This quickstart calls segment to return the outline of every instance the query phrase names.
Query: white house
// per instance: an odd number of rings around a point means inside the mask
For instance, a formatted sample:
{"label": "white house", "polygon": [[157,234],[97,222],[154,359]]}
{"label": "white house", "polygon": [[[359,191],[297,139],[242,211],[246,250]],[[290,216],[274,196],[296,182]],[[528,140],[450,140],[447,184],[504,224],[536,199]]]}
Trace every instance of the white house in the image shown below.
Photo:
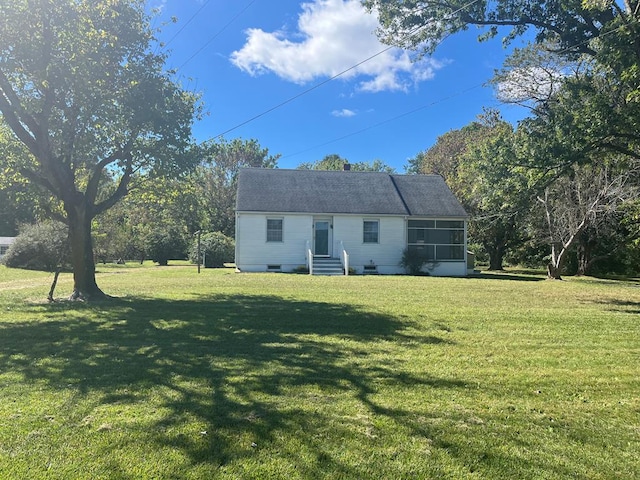
{"label": "white house", "polygon": [[2,258],[5,254],[9,248],[11,244],[15,241],[15,237],[0,237],[0,258]]}
{"label": "white house", "polygon": [[406,247],[426,253],[431,262],[427,266],[431,274],[446,276],[466,276],[467,213],[439,175],[399,175],[377,172],[333,171],[248,168],[239,172],[236,208],[236,247],[235,258],[237,269],[242,272],[291,271],[306,267],[313,273],[343,273],[348,272],[390,274],[405,273],[399,262]]}

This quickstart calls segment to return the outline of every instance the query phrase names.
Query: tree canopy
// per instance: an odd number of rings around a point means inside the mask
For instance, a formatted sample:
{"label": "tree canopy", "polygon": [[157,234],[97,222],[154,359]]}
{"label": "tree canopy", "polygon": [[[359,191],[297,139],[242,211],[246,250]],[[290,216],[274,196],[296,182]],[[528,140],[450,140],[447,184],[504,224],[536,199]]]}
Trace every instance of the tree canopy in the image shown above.
{"label": "tree canopy", "polygon": [[639,1],[626,0],[621,4],[615,1],[599,0],[573,0],[538,2],[527,0],[499,0],[491,2],[483,0],[470,2],[466,0],[363,0],[363,4],[371,11],[377,12],[381,25],[379,33],[384,42],[406,48],[417,49],[425,53],[432,53],[443,39],[452,34],[466,30],[471,26],[484,27],[479,40],[485,40],[497,36],[501,27],[509,29],[504,41],[508,42],[532,29],[536,32],[535,43],[555,42],[558,46],[558,51],[568,55],[584,54],[596,55],[597,50],[591,42],[623,24],[629,30],[625,34],[630,41],[629,48],[637,63],[640,58],[640,38],[631,36],[631,30],[638,28],[637,19],[640,14]]}
{"label": "tree canopy", "polygon": [[[503,40],[507,43],[528,31],[535,32],[533,45],[525,49],[516,50],[496,79],[500,93],[525,95],[520,100],[530,100],[545,107],[534,112],[547,126],[545,135],[556,129],[563,142],[572,139],[585,150],[597,149],[639,158],[640,135],[636,127],[640,122],[640,1],[575,0],[539,2],[525,0],[499,0],[494,2],[457,0],[364,0],[363,4],[378,15],[381,25],[379,35],[385,42],[416,50],[422,54],[434,52],[440,42],[446,37],[474,26],[482,28],[481,40],[486,40],[508,30]],[[578,139],[576,133],[582,131],[583,135]]]}
{"label": "tree canopy", "polygon": [[225,236],[235,237],[235,206],[237,187],[237,177],[241,168],[251,167],[256,168],[276,168],[280,154],[272,155],[267,148],[262,148],[256,139],[245,140],[238,138],[229,141],[221,138],[215,141],[208,141],[199,146],[201,163],[192,176],[194,187],[200,202],[201,218],[201,228],[214,232],[222,232]]}
{"label": "tree canopy", "polygon": [[350,170],[355,171],[384,172],[395,173],[394,169],[378,159],[374,160],[371,162],[361,162],[351,163],[346,159],[337,154],[328,154],[323,159],[313,162],[306,162],[301,164],[296,168],[300,169],[313,170],[343,170],[347,164]]}
{"label": "tree canopy", "polygon": [[[127,193],[136,172],[153,175],[169,172],[177,174],[196,160],[186,155],[191,145],[191,123],[199,108],[196,96],[184,90],[164,68],[165,54],[156,52],[154,34],[142,0],[4,0],[0,5],[0,110],[4,122],[29,151],[29,158],[2,158],[4,170],[17,172],[49,193],[56,200],[49,213],[67,223],[74,271],[74,297],[103,296],[95,281],[90,220],[111,207]],[[107,175],[117,179],[115,184],[103,181]]]}

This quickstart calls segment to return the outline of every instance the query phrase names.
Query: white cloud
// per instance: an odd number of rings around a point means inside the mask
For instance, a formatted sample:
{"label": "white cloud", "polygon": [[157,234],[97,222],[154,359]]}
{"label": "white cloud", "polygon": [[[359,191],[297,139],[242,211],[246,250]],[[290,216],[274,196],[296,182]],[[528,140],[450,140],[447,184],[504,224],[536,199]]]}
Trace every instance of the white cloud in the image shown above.
{"label": "white cloud", "polygon": [[[366,13],[359,0],[314,0],[302,4],[303,11],[299,17],[296,33],[288,35],[284,30],[269,33],[257,28],[247,30],[247,40],[244,46],[231,54],[232,64],[254,76],[271,72],[288,81],[303,84],[321,78],[329,78],[340,74],[343,80],[357,79],[359,90],[374,92],[389,90],[407,90],[410,86],[433,77],[436,70],[442,67],[441,63],[428,58],[413,64],[407,52],[381,44],[374,33],[378,25],[376,16]],[[368,61],[358,64],[371,57]]]}
{"label": "white cloud", "polygon": [[333,116],[338,117],[352,117],[358,114],[354,111],[349,109],[342,109],[340,110],[334,110],[332,113]]}

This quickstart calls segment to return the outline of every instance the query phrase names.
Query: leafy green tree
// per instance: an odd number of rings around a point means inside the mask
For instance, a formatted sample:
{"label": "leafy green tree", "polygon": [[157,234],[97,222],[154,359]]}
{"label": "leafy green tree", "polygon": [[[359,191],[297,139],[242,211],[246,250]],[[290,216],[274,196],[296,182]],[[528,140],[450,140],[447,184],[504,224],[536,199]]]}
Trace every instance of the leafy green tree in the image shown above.
{"label": "leafy green tree", "polygon": [[344,165],[349,163],[349,161],[337,154],[329,154],[322,159],[315,162],[305,162],[301,164],[297,167],[298,169],[309,170],[332,170],[339,171],[344,170]]}
{"label": "leafy green tree", "polygon": [[506,61],[504,68],[496,74],[492,81],[501,100],[528,106],[534,114],[520,123],[519,129],[523,134],[523,144],[530,148],[532,153],[522,157],[533,168],[556,168],[562,166],[568,168],[575,163],[584,163],[611,154],[628,156],[633,159],[640,159],[640,135],[634,126],[640,119],[640,108],[628,99],[631,89],[612,72],[590,58],[582,57],[572,62],[551,50],[553,45],[534,45],[518,50]]}
{"label": "leafy green tree", "polygon": [[[71,0],[47,1],[5,0],[0,5],[0,109],[6,124],[29,151],[30,159],[11,159],[4,167],[23,176],[48,191],[54,200],[49,211],[68,225],[74,278],[73,298],[92,298],[105,296],[96,283],[91,227],[93,218],[115,205],[127,193],[136,171],[151,175],[181,172],[195,160],[186,154],[191,144],[191,123],[198,109],[196,97],[181,88],[163,68],[165,56],[154,48],[154,36],[142,0]],[[104,180],[107,173],[117,180],[115,188]]]}
{"label": "leafy green tree", "polygon": [[528,210],[529,196],[526,177],[516,166],[515,136],[511,125],[503,120],[495,111],[486,111],[478,120],[458,130],[453,130],[439,137],[433,146],[410,160],[411,172],[441,175],[456,196],[461,202],[470,216],[469,231],[470,241],[482,246],[489,258],[489,269],[502,271],[504,259],[508,252],[524,240],[520,226],[522,218]]}
{"label": "leafy green tree", "polygon": [[470,215],[469,234],[473,241],[481,244],[489,257],[489,270],[502,270],[505,257],[511,251],[519,246],[526,238],[523,228],[524,221],[529,212],[532,193],[530,189],[527,171],[517,165],[515,138],[512,125],[499,119],[484,136],[469,146],[467,151],[461,157],[458,172],[458,183],[465,207]]}
{"label": "leafy green tree", "polygon": [[94,219],[92,229],[95,259],[103,263],[136,259],[141,261],[145,259],[143,244],[143,239],[137,236],[130,219],[137,216],[133,210],[135,203],[131,200],[135,197],[135,193],[130,193],[127,197]]}
{"label": "leafy green tree", "polygon": [[469,150],[472,146],[480,141],[490,133],[491,128],[485,121],[475,121],[457,130],[452,130],[438,137],[433,145],[425,151],[419,153],[413,158],[409,160],[408,173],[425,174],[436,174],[442,176],[456,195],[461,194],[458,187],[458,171],[460,160]]}
{"label": "leafy green tree", "polygon": [[[170,259],[185,258],[184,243],[189,236],[198,230],[201,221],[197,193],[190,176],[173,178],[136,179],[135,186],[125,198],[116,205],[94,219],[94,236],[96,257],[102,261],[108,261],[122,259],[137,259],[141,261],[151,256],[151,252],[159,252],[159,243],[169,244],[179,242],[177,247],[167,248]],[[171,230],[176,242],[161,234],[163,230]],[[154,253],[155,258],[161,258]],[[148,250],[151,245],[155,246]]]}
{"label": "leafy green tree", "polygon": [[387,165],[381,160],[377,159],[370,162],[363,162],[351,163],[346,159],[337,154],[329,154],[319,161],[313,162],[306,162],[301,164],[296,168],[300,169],[311,170],[331,170],[340,171],[344,170],[345,165],[349,165],[349,169],[352,171],[359,171],[380,172],[395,173],[395,169]]}
{"label": "leafy green tree", "polygon": [[179,223],[168,221],[151,225],[143,240],[145,253],[155,262],[162,266],[167,266],[169,261],[173,259],[182,259],[186,258],[187,240],[182,227]]}
{"label": "leafy green tree", "polygon": [[[466,0],[363,0],[363,4],[378,15],[381,25],[379,35],[384,42],[405,48],[418,49],[426,53],[432,53],[443,40],[450,35],[476,27],[484,29],[478,39],[486,40],[497,36],[501,28],[510,30],[503,41],[508,42],[533,29],[536,43],[554,42],[558,44],[558,50],[567,56],[586,55],[596,56],[598,46],[593,44],[594,39],[606,40],[612,29],[624,24],[629,30],[620,34],[629,45],[624,49],[632,54],[629,61],[637,64],[640,59],[640,37],[633,35],[640,14],[639,1],[626,0],[622,2],[594,0],[567,0],[560,2],[532,2],[528,0],[506,0],[470,2]],[[618,40],[610,43],[622,43]]]}
{"label": "leafy green tree", "polygon": [[227,236],[235,237],[235,206],[237,187],[237,177],[241,168],[251,167],[256,168],[276,168],[279,155],[271,155],[267,148],[262,148],[256,139],[246,140],[238,138],[230,141],[222,139],[215,141],[208,141],[199,147],[200,152],[201,164],[193,174],[192,179],[198,200],[200,212],[200,228],[221,232]]}

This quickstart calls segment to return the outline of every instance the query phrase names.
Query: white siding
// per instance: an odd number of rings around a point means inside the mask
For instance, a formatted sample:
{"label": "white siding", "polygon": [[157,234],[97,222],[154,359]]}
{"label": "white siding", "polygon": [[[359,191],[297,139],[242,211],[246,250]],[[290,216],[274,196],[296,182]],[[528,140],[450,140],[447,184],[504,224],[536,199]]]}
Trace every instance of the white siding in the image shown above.
{"label": "white siding", "polygon": [[[291,271],[306,264],[305,249],[307,240],[312,245],[314,215],[300,214],[286,214],[238,213],[236,225],[236,266],[240,271],[253,272],[267,271],[267,265],[280,265],[282,271]],[[404,217],[380,216],[338,215],[328,216],[323,214],[322,218],[332,218],[333,257],[340,257],[340,242],[342,242],[349,255],[349,264],[358,274],[362,273],[365,265],[375,264],[379,274],[402,274],[406,271],[399,265],[403,251],[407,245],[407,225]],[[430,273],[439,276],[465,276],[467,272],[466,259],[459,261],[443,261],[436,264]],[[283,218],[283,242],[266,242],[266,228],[267,218]],[[379,220],[379,242],[375,244],[363,242],[363,220]]]}
{"label": "white siding", "polygon": [[15,239],[15,237],[0,237],[0,258],[2,258],[10,246],[14,243]]}
{"label": "white siding", "polygon": [[[343,242],[345,248],[349,255],[349,264],[358,273],[362,273],[364,265],[368,265],[373,261],[379,273],[399,273],[403,270],[398,266],[403,249],[406,245],[405,234],[406,227],[403,217],[380,217],[373,216],[334,216],[334,231],[335,253],[339,253],[339,241]],[[379,220],[379,242],[375,244],[363,242],[363,224],[365,220]]]}
{"label": "white siding", "polygon": [[[255,272],[267,270],[267,265],[280,265],[283,271],[292,271],[297,267],[305,265],[305,246],[307,240],[311,240],[313,216],[306,215],[238,213],[236,221],[236,266],[240,271]],[[283,242],[266,242],[267,218],[283,218]]]}

